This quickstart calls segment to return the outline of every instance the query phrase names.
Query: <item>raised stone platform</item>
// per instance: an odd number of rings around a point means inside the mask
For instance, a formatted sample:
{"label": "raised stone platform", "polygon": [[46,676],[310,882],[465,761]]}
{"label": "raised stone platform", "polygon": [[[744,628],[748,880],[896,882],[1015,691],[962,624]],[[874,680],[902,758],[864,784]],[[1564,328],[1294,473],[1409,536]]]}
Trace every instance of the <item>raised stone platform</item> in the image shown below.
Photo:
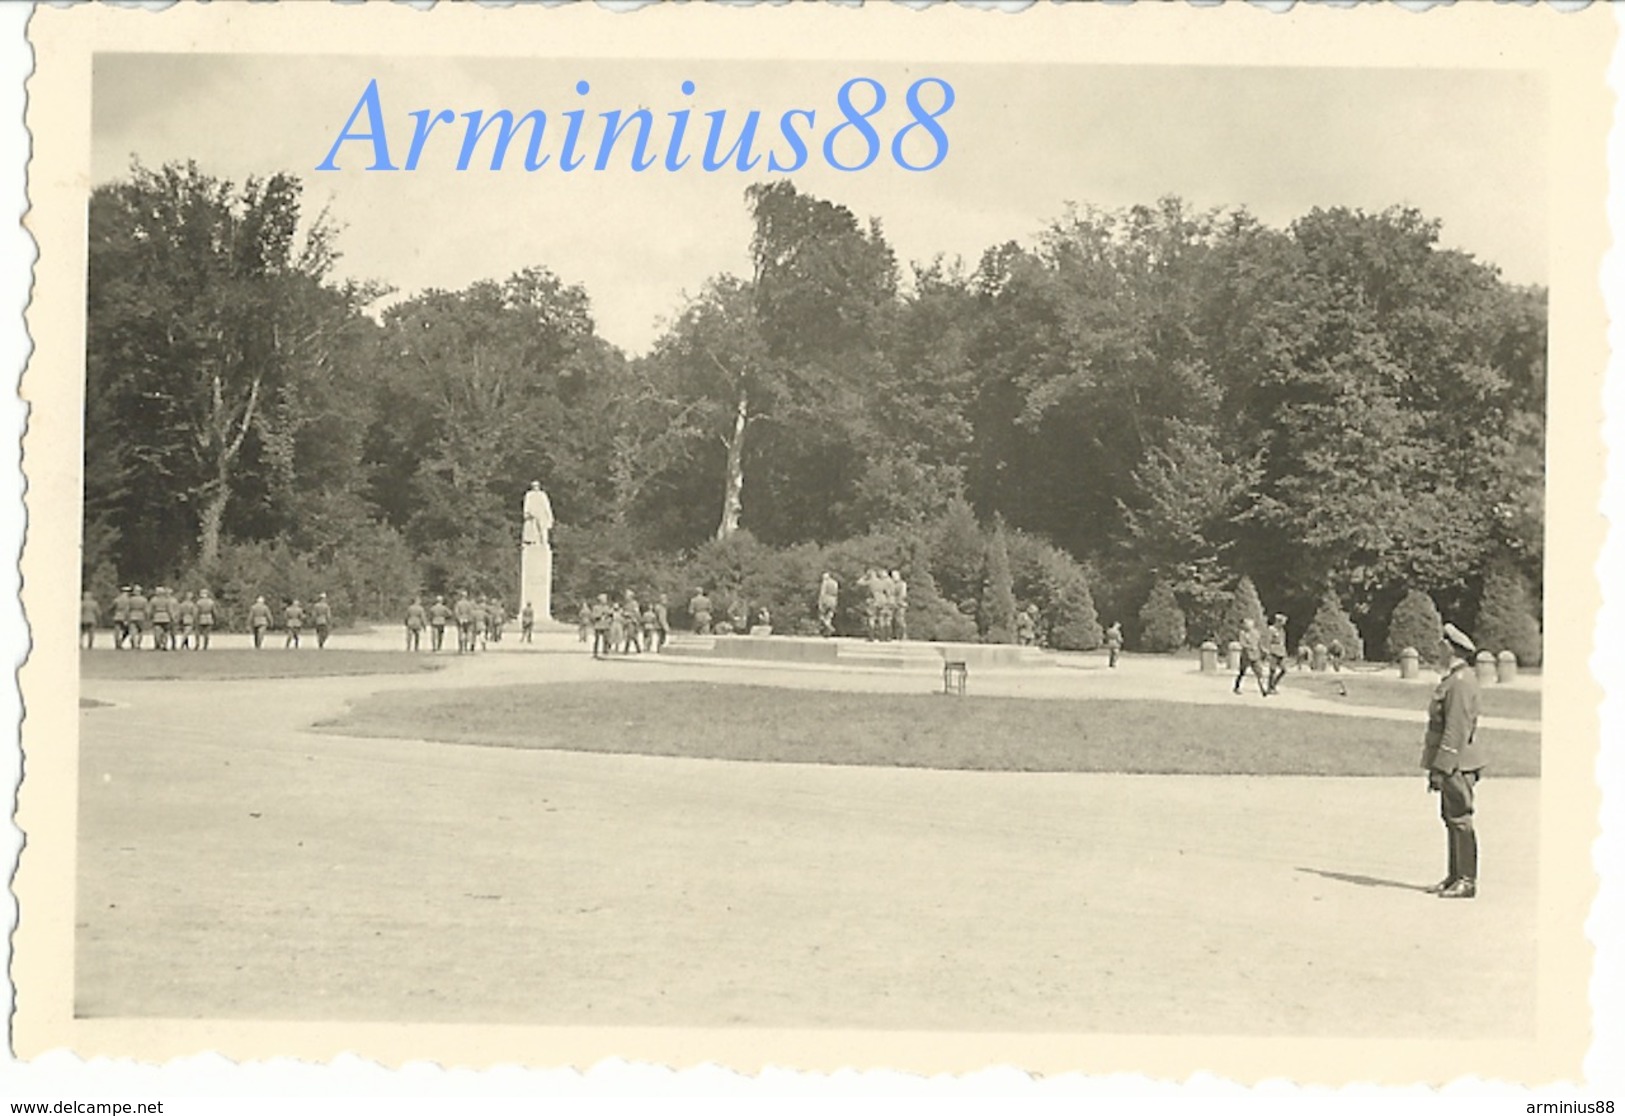
{"label": "raised stone platform", "polygon": [[1056,664],[1054,656],[1042,649],[999,644],[943,643],[916,641],[875,642],[845,638],[744,635],[706,636],[674,634],[662,653],[670,656],[762,662],[774,662],[854,668],[940,671],[946,661],[964,662],[970,670],[1049,668]]}

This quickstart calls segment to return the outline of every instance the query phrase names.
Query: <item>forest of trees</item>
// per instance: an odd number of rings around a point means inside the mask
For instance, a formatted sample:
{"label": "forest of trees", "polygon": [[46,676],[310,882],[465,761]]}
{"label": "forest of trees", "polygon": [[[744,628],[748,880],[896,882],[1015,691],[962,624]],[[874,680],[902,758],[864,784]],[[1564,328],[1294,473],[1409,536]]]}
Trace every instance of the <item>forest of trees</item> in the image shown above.
{"label": "forest of trees", "polygon": [[83,577],[104,599],[118,582],[214,585],[228,605],[242,593],[329,590],[349,616],[394,617],[414,591],[503,590],[517,582],[519,498],[532,478],[544,481],[559,520],[556,601],[632,585],[683,593],[699,575],[774,583],[785,608],[814,593],[820,563],[903,562],[948,604],[941,623],[990,636],[990,552],[1007,552],[1017,599],[1078,603],[1072,644],[1099,638],[1095,619],[1121,620],[1136,647],[1147,602],[1175,601],[1188,641],[1225,631],[1244,575],[1268,608],[1308,622],[1330,596],[1353,617],[1368,648],[1384,648],[1394,607],[1413,592],[1470,627],[1488,584],[1521,632],[1538,622],[1542,566],[1547,293],[1504,283],[1493,267],[1439,245],[1440,225],[1414,210],[1312,210],[1280,230],[1239,209],[1201,211],[1170,197],[1120,211],[1069,208],[1032,243],[991,245],[973,267],[941,259],[901,266],[878,225],[780,180],[746,190],[738,224],[752,273],[712,276],[645,355],[627,355],[596,335],[588,292],[538,262],[516,275],[412,295],[370,315],[387,288],[333,278],[340,237],[325,216],[303,211],[300,180],[286,174],[234,184],[183,164],[144,168],[93,192],[90,211]]}

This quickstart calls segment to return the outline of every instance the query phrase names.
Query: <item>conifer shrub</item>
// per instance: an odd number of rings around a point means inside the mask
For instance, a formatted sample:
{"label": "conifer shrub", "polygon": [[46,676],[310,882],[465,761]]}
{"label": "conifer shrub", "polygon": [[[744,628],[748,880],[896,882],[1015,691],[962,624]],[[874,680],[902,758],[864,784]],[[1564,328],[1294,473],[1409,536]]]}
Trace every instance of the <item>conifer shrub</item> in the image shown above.
{"label": "conifer shrub", "polygon": [[938,590],[945,598],[957,602],[980,599],[984,586],[988,539],[980,526],[970,505],[963,499],[952,501],[944,513],[928,525],[925,531],[929,565]]}
{"label": "conifer shrub", "polygon": [[980,625],[984,641],[991,643],[1014,643],[1016,639],[1014,618],[1016,607],[1007,538],[1002,520],[996,520],[992,536],[986,546],[986,579],[981,599],[981,612]]}
{"label": "conifer shrub", "polygon": [[1149,596],[1139,612],[1141,649],[1150,652],[1176,652],[1185,645],[1186,635],[1185,617],[1170,584],[1164,580],[1158,580],[1153,586]]}
{"label": "conifer shrub", "polygon": [[1221,631],[1221,648],[1238,638],[1244,620],[1251,619],[1261,634],[1267,623],[1267,617],[1255,584],[1249,576],[1243,575],[1239,580],[1226,610]]}
{"label": "conifer shrub", "polygon": [[1323,644],[1330,648],[1334,640],[1341,642],[1347,661],[1358,661],[1364,658],[1363,640],[1348,613],[1343,608],[1336,592],[1328,589],[1322,597],[1315,613],[1302,638],[1312,644]]}
{"label": "conifer shrub", "polygon": [[1497,653],[1508,649],[1515,654],[1520,664],[1539,665],[1542,657],[1542,639],[1541,626],[1528,587],[1521,574],[1507,565],[1495,565],[1485,576],[1473,637],[1479,647]]}
{"label": "conifer shrub", "polygon": [[1101,645],[1103,633],[1086,569],[1068,554],[1044,540],[1020,531],[1009,531],[1006,536],[1012,574],[1013,590],[1018,604],[1029,603],[1038,606],[1040,628],[1047,646],[1060,650],[1093,650]]}
{"label": "conifer shrub", "polygon": [[1413,588],[1397,603],[1391,615],[1388,634],[1385,644],[1385,654],[1390,661],[1397,661],[1405,647],[1415,648],[1423,661],[1430,661],[1438,657],[1443,620],[1432,598],[1425,592]]}

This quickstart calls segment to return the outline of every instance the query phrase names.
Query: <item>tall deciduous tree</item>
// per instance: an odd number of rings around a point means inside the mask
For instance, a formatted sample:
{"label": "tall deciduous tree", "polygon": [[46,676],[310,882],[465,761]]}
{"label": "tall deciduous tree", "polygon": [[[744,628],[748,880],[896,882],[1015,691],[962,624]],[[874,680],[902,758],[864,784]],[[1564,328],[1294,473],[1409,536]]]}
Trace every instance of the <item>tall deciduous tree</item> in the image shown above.
{"label": "tall deciduous tree", "polygon": [[152,170],[137,164],[126,181],[98,188],[91,198],[88,282],[86,499],[88,518],[103,526],[102,539],[118,538],[123,566],[147,576],[161,575],[179,562],[175,539],[194,538],[204,566],[214,563],[226,517],[253,441],[268,448],[296,417],[275,409],[297,395],[297,380],[322,375],[348,341],[364,291],[323,285],[334,257],[332,228],[323,217],[303,214],[299,179],[283,174],[232,184],[186,162]]}

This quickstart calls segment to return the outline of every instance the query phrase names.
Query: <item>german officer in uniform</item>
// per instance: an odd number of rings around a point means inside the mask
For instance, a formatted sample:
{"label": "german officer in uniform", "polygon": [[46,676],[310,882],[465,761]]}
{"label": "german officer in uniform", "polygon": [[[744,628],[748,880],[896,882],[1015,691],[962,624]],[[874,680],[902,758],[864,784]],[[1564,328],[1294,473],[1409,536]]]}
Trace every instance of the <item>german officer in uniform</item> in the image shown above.
{"label": "german officer in uniform", "polygon": [[1472,899],[1476,894],[1478,869],[1476,836],[1473,824],[1475,788],[1485,763],[1483,748],[1475,739],[1480,703],[1479,684],[1470,661],[1476,649],[1472,639],[1448,622],[1443,629],[1443,639],[1449,650],[1449,667],[1430,700],[1421,766],[1427,770],[1429,790],[1440,794],[1442,818],[1447,831],[1448,869],[1446,878],[1429,890],[1443,898]]}

